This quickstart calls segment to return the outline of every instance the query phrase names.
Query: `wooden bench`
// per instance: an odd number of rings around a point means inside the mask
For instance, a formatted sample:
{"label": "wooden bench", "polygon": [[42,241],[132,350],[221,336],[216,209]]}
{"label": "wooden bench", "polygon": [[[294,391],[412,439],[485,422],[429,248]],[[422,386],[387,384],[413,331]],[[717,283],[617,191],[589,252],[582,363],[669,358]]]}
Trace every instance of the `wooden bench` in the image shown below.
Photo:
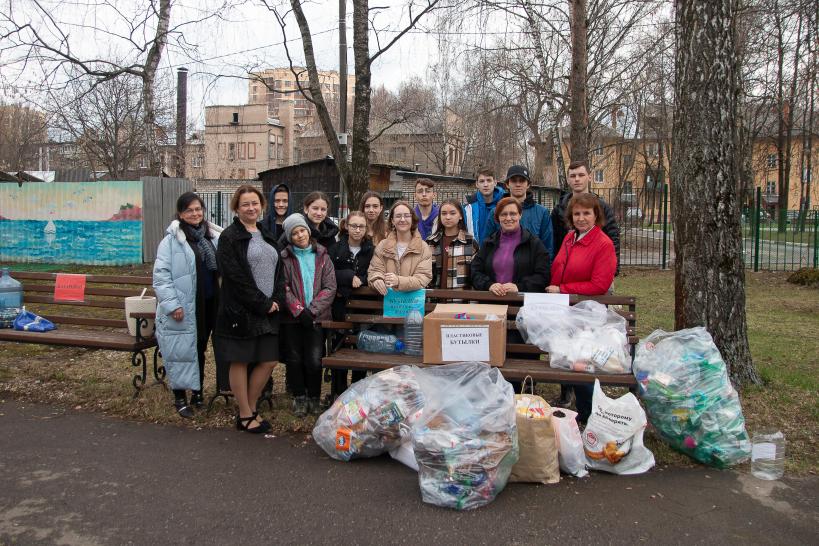
{"label": "wooden bench", "polygon": [[27,309],[51,321],[56,325],[56,329],[49,332],[35,332],[0,329],[0,341],[111,350],[131,353],[131,365],[139,369],[131,381],[135,389],[134,399],[147,385],[147,351],[153,348],[153,375],[156,383],[164,386],[165,368],[158,363],[159,353],[155,334],[146,332],[149,319],[154,317],[154,313],[135,313],[130,317],[135,323],[137,335],[133,336],[128,332],[125,314],[125,296],[139,296],[145,288],[147,295],[154,295],[151,277],[131,276],[86,275],[85,301],[54,301],[55,273],[16,271],[10,274],[23,284],[23,303]]}
{"label": "wooden bench", "polygon": [[[370,324],[403,324],[403,319],[383,317],[383,298],[370,288],[361,288],[353,291],[347,305],[347,313],[344,321],[323,321],[322,326],[334,333],[341,333],[322,361],[323,367],[332,370],[355,370],[378,371],[401,365],[424,365],[420,356],[395,355],[364,352],[356,349],[355,328]],[[507,380],[519,381],[530,375],[537,382],[560,383],[592,383],[598,378],[601,384],[633,388],[637,384],[632,374],[595,374],[575,372],[549,367],[549,355],[536,346],[515,341],[513,337],[507,340],[507,358],[500,371]],[[507,327],[510,331],[516,330],[515,318],[523,302],[523,295],[496,296],[486,291],[472,291],[431,289],[426,291],[425,309],[427,313],[432,311],[437,303],[448,303],[459,301],[472,303],[501,304],[508,306]],[[632,356],[638,339],[636,335],[636,298],[631,296],[583,296],[571,295],[570,305],[590,299],[609,306],[618,306],[616,311],[627,320],[627,330]]]}

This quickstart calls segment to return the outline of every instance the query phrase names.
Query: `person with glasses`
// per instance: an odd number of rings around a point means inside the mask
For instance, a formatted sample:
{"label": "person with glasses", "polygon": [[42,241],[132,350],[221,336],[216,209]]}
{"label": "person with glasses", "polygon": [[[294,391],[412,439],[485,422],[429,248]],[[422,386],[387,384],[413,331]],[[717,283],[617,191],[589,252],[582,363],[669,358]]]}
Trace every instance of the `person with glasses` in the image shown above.
{"label": "person with glasses", "polygon": [[416,206],[414,211],[417,218],[418,229],[423,240],[425,240],[435,231],[435,227],[439,211],[439,207],[434,204],[435,197],[434,182],[427,178],[420,178],[416,180],[415,191]]}
{"label": "person with glasses", "polygon": [[[205,204],[196,193],[186,192],[179,197],[176,204],[177,214],[166,230],[166,235],[159,244],[153,270],[153,285],[157,298],[156,321],[156,336],[174,397],[174,405],[179,416],[188,419],[193,417],[192,407],[198,409],[203,406],[203,388],[206,346],[215,325],[218,306],[218,290],[216,248],[222,228],[205,220]],[[186,390],[191,390],[190,406],[187,399]]]}
{"label": "person with glasses", "polygon": [[421,237],[418,228],[418,220],[407,202],[401,200],[393,204],[390,210],[388,219],[391,230],[387,237],[376,246],[368,272],[368,284],[383,296],[390,289],[401,291],[411,291],[424,288],[432,281],[432,256],[430,248]]}
{"label": "person with glasses", "polygon": [[[368,284],[368,270],[375,248],[373,243],[367,235],[367,218],[364,212],[352,211],[346,218],[343,229],[336,244],[331,247],[329,254],[335,269],[337,289],[336,296],[332,305],[332,320],[341,321],[345,320],[347,302],[352,290]],[[340,393],[347,389],[347,371],[332,370],[333,392]],[[353,382],[360,380],[367,374],[363,371],[352,371],[352,378]]]}

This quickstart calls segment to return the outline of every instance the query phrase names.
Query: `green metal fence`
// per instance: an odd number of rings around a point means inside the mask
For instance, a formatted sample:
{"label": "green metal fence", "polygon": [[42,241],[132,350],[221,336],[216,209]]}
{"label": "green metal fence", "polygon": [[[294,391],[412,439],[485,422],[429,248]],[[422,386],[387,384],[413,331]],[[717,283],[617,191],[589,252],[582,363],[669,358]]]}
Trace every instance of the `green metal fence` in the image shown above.
{"label": "green metal fence", "polygon": [[[759,188],[752,206],[745,207],[742,214],[743,256],[747,268],[754,270],[790,271],[805,267],[819,267],[819,208],[803,212],[788,211],[786,224],[780,229],[776,220],[779,216],[777,209],[767,207]],[[621,263],[623,267],[648,267],[665,269],[673,263],[673,227],[671,223],[668,184],[657,184],[652,187],[627,191],[591,188],[612,207],[621,230]],[[231,223],[233,215],[229,208],[230,192],[202,192],[202,196],[208,210],[209,220],[223,226]],[[535,188],[535,200],[551,210],[559,196],[556,190],[548,188]],[[462,202],[475,191],[465,189],[461,191],[447,190],[436,194],[438,202],[452,198]],[[402,197],[414,205],[414,193],[389,192],[385,197],[387,206]],[[291,194],[293,204],[301,204],[306,194]],[[338,203],[334,202],[331,206],[331,216],[337,216]]]}

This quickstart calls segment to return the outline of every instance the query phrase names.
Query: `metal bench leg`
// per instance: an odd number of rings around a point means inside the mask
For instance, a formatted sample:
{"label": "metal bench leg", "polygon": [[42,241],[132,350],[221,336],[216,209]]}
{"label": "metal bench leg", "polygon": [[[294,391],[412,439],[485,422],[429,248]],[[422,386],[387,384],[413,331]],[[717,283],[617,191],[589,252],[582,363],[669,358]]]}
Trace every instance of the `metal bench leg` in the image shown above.
{"label": "metal bench leg", "polygon": [[131,362],[132,366],[137,368],[141,367],[141,374],[137,373],[133,378],[132,381],[135,391],[133,398],[136,399],[145,386],[147,378],[147,358],[144,350],[140,350],[132,352]]}
{"label": "metal bench leg", "polygon": [[156,382],[162,384],[167,390],[167,386],[165,382],[166,372],[164,365],[158,364],[158,359],[161,355],[158,347],[155,347],[153,357],[153,372]]}

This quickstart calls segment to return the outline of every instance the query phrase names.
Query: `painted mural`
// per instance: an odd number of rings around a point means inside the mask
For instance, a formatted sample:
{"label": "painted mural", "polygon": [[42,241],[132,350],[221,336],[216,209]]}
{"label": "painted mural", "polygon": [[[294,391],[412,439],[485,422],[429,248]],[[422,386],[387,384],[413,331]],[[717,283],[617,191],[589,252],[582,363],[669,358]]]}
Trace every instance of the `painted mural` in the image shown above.
{"label": "painted mural", "polygon": [[21,187],[13,183],[0,184],[0,262],[15,262],[71,263],[101,265],[121,265],[142,263],[142,181],[112,181],[79,183],[58,182],[50,183],[24,183]]}

